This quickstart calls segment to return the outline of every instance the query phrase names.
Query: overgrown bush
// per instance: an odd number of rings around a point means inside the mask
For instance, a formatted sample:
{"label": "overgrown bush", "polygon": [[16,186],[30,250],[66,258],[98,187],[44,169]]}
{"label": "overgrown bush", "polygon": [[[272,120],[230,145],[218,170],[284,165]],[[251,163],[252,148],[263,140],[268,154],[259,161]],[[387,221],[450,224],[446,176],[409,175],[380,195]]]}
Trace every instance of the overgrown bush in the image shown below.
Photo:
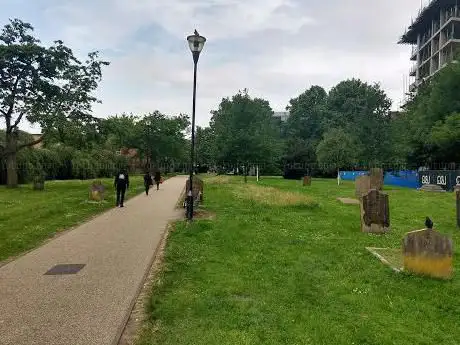
{"label": "overgrown bush", "polygon": [[[96,150],[85,152],[77,151],[72,148],[61,145],[54,145],[49,147],[40,149],[27,148],[18,152],[17,158],[19,183],[23,184],[33,182],[38,176],[43,177],[49,180],[57,179],[61,180],[76,179],[88,179],[114,176],[119,169],[128,167],[128,159],[109,150]],[[5,162],[0,160],[0,184],[6,183],[6,166]]]}

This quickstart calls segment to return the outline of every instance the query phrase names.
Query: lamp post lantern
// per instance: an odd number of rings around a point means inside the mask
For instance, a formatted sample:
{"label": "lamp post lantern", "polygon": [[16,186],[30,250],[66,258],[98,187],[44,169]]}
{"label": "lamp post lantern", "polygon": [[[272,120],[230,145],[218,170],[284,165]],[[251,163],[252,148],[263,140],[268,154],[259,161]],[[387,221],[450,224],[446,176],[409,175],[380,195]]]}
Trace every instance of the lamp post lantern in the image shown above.
{"label": "lamp post lantern", "polygon": [[196,29],[194,34],[187,37],[188,44],[192,53],[194,65],[193,95],[192,123],[191,142],[190,162],[189,181],[189,189],[187,193],[187,219],[192,221],[193,217],[193,179],[194,161],[195,139],[195,118],[196,96],[197,65],[199,58],[200,53],[206,41],[205,37],[199,35]]}

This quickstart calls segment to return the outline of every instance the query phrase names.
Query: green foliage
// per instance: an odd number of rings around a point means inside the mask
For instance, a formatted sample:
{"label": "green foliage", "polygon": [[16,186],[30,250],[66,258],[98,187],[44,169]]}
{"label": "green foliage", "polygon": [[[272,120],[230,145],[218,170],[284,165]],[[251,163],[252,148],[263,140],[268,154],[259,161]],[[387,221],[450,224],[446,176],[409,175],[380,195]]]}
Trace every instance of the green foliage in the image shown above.
{"label": "green foliage", "polygon": [[167,161],[173,158],[180,158],[185,155],[186,141],[183,134],[189,125],[188,117],[185,115],[181,115],[174,117],[168,117],[158,111],[146,115],[136,123],[138,139],[138,145],[137,147],[140,151],[141,155],[147,158],[153,163],[157,164],[161,161]]}
{"label": "green foliage", "polygon": [[325,128],[341,128],[359,144],[362,148],[359,159],[370,164],[374,164],[387,161],[391,157],[390,124],[389,113],[391,102],[385,93],[378,84],[371,85],[356,79],[352,79],[341,82],[330,90],[327,102],[327,117],[324,122]]}
{"label": "green foliage", "polygon": [[30,123],[40,125],[45,135],[49,133],[52,141],[58,138],[60,142],[80,148],[84,147],[90,137],[94,135],[93,131],[98,121],[91,116],[91,105],[98,100],[93,95],[102,76],[102,67],[110,63],[98,59],[97,51],[89,53],[87,60],[83,63],[74,56],[72,50],[64,45],[62,41],[56,41],[49,47],[43,46],[37,38],[33,36],[33,26],[18,19],[15,19],[6,24],[0,34],[0,119],[4,121],[6,142],[0,145],[0,155],[10,162],[8,174],[8,185],[12,187],[17,186],[17,175],[16,170],[12,168],[16,159],[17,152],[26,147],[32,146],[37,141],[32,141],[18,145],[18,133],[21,122],[26,118]]}
{"label": "green foliage", "polygon": [[240,92],[230,98],[224,98],[220,104],[218,110],[212,111],[211,130],[214,136],[214,154],[215,160],[219,162],[264,163],[268,163],[280,156],[280,148],[279,133],[275,126],[273,118],[273,111],[267,101],[259,98],[252,98],[248,95],[247,90]]}
{"label": "green foliage", "polygon": [[198,164],[203,165],[208,165],[212,163],[214,159],[215,154],[213,145],[214,143],[214,135],[212,127],[206,127],[204,128],[197,126],[196,131],[195,144],[196,160]]}
{"label": "green foliage", "polygon": [[315,162],[316,158],[315,149],[321,139],[323,132],[323,123],[326,110],[327,94],[325,90],[319,86],[313,86],[307,90],[296,98],[290,100],[287,110],[291,113],[286,124],[285,135],[287,142],[285,155],[285,159],[289,161],[300,162]]}
{"label": "green foliage", "polygon": [[459,155],[457,154],[459,143],[459,139],[457,122],[458,118],[456,114],[460,113],[460,64],[450,64],[437,73],[433,78],[421,86],[417,94],[406,107],[405,116],[405,120],[404,135],[399,138],[399,143],[403,142],[409,147],[408,160],[413,163],[419,165],[432,162],[454,162],[458,161]]}
{"label": "green foliage", "polygon": [[353,137],[349,135],[341,128],[334,128],[326,132],[322,141],[318,145],[316,151],[318,162],[322,170],[327,173],[333,172],[339,169],[351,168],[360,156],[360,148],[353,139]]}

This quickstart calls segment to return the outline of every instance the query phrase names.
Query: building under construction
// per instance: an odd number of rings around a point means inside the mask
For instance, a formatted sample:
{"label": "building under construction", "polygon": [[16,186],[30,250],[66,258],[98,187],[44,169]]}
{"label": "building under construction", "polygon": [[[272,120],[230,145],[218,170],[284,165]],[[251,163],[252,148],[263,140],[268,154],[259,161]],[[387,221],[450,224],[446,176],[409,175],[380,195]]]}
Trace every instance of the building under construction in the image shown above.
{"label": "building under construction", "polygon": [[416,79],[409,85],[409,91],[416,91],[417,87],[424,81],[430,78],[446,65],[451,62],[456,58],[460,48],[460,0],[431,0],[428,5],[421,9],[417,17],[412,23],[401,38],[398,44],[408,44],[412,45],[411,60],[415,62],[410,71],[410,76]]}

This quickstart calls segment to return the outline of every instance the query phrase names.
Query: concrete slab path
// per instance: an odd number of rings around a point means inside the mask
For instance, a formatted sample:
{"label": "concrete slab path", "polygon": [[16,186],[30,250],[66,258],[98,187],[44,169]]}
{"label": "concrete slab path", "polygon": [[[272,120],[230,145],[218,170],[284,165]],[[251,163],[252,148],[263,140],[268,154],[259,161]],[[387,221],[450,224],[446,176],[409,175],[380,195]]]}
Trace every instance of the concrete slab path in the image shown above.
{"label": "concrete slab path", "polygon": [[[156,251],[168,222],[178,217],[179,213],[174,207],[185,185],[186,177],[181,176],[166,180],[160,187],[159,192],[153,187],[149,196],[140,195],[127,201],[124,208],[114,208],[103,214],[0,268],[0,345],[65,345],[112,345],[117,343],[145,277],[149,270]],[[58,264],[85,264],[77,274],[57,275],[44,275],[49,269]]]}

